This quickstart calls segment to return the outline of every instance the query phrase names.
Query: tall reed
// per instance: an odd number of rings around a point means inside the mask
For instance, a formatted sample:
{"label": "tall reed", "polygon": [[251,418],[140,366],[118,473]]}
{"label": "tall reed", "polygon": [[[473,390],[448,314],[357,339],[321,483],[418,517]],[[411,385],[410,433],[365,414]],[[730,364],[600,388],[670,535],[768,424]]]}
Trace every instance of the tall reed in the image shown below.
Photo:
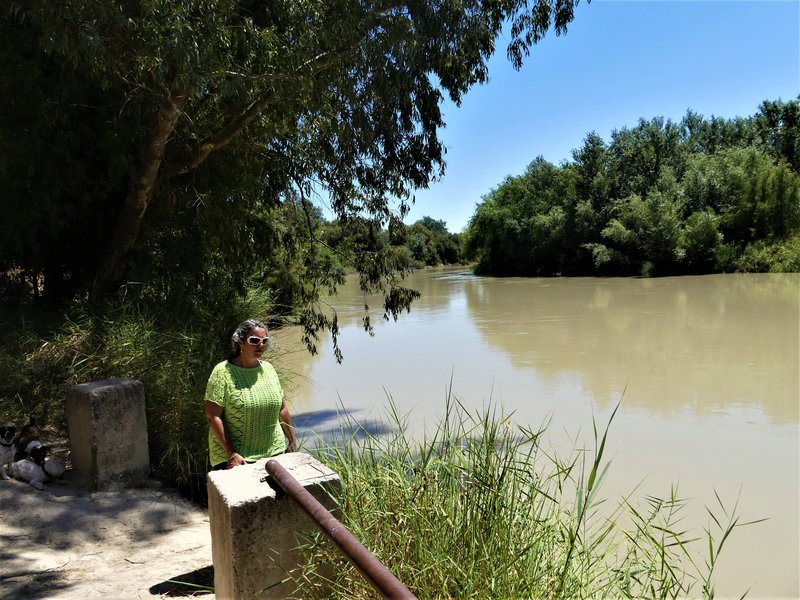
{"label": "tall reed", "polygon": [[[711,578],[716,553],[738,523],[732,513],[724,523],[713,516],[717,526],[693,538],[691,534],[675,527],[685,503],[674,488],[666,499],[645,497],[643,507],[628,497],[611,511],[602,512],[599,491],[608,463],[603,457],[608,427],[599,439],[595,428],[595,450],[576,449],[566,460],[544,449],[541,430],[515,426],[510,417],[490,408],[473,414],[448,394],[445,413],[435,430],[416,442],[407,432],[404,418],[392,407],[389,416],[397,430],[389,436],[375,436],[351,422],[342,428],[340,438],[315,450],[319,457],[340,474],[343,488],[336,499],[345,525],[419,598],[608,598],[714,596]],[[296,579],[300,596],[308,598],[367,598],[375,595],[353,567],[323,539],[314,536],[304,547],[309,563]],[[701,564],[693,548],[700,541],[712,549],[712,561]],[[315,565],[325,565],[324,574]]]}

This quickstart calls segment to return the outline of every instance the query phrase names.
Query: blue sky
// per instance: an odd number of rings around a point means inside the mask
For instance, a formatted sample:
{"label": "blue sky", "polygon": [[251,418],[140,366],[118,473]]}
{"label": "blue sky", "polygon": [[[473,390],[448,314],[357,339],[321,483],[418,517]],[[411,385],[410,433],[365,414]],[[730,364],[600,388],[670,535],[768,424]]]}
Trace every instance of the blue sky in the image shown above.
{"label": "blue sky", "polygon": [[655,1],[595,0],[590,4],[582,1],[566,36],[550,35],[533,49],[520,72],[512,69],[505,56],[506,39],[498,42],[498,51],[489,63],[490,83],[470,90],[459,108],[446,101],[443,107],[447,127],[441,134],[447,148],[445,176],[425,190],[417,191],[415,204],[405,222],[410,224],[426,215],[445,222],[450,232],[462,231],[482,197],[509,175],[518,175],[539,155],[556,164],[568,159],[590,131],[595,131],[608,142],[612,130],[636,125],[638,119],[659,116],[679,121],[689,108],[705,116],[752,116],[763,99],[791,100],[800,94],[800,0],[765,1]]}

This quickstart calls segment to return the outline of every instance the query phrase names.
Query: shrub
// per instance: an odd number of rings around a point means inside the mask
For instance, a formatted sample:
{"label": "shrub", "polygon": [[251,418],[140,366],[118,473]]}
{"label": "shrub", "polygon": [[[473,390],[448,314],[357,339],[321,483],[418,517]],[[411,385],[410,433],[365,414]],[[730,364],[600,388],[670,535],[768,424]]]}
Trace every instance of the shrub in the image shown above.
{"label": "shrub", "polygon": [[759,240],[748,245],[734,263],[736,270],[743,272],[800,272],[800,235],[796,235],[790,238],[782,240]]}

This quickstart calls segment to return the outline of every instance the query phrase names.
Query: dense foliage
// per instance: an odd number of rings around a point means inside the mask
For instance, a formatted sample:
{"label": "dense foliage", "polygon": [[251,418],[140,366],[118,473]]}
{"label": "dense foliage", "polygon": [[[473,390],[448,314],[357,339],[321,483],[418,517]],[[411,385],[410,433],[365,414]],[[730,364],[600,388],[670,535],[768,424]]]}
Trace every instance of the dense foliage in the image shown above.
{"label": "dense foliage", "polygon": [[[409,226],[394,222],[390,228],[379,231],[366,229],[364,234],[373,236],[372,244],[378,248],[392,247],[399,266],[406,268],[417,268],[434,265],[459,263],[462,259],[461,235],[447,231],[446,222],[426,216]],[[320,237],[330,248],[336,248],[344,266],[350,266],[346,259],[347,242],[339,221],[322,224]]]}
{"label": "dense foliage", "polygon": [[429,217],[425,217],[412,225],[405,238],[405,243],[416,265],[452,264],[461,261],[461,244],[459,234],[449,232],[444,221],[433,219]]}
{"label": "dense foliage", "polygon": [[763,102],[754,117],[733,119],[705,118],[689,111],[678,124],[662,118],[640,121],[636,127],[613,131],[609,144],[591,132],[569,160],[557,167],[538,157],[521,176],[509,177],[482,199],[465,233],[467,254],[478,261],[477,271],[497,275],[659,275],[743,271],[800,271],[800,100]]}
{"label": "dense foliage", "polygon": [[331,206],[365,289],[386,293],[388,313],[407,306],[408,295],[398,290],[403,261],[394,256],[391,245],[376,249],[374,233],[402,219],[414,190],[425,186],[444,169],[440,104],[445,94],[457,104],[470,87],[487,79],[487,61],[503,28],[510,26],[509,57],[516,66],[549,29],[564,33],[577,0],[507,0],[455,2],[319,1],[220,2],[216,0],[137,2],[66,0],[62,2],[9,2],[0,11],[0,123],[0,178],[5,196],[0,208],[0,293],[7,301],[38,295],[61,306],[88,293],[96,299],[124,291],[126,298],[179,309],[181,316],[199,309],[216,310],[254,282],[280,286],[290,281],[292,303],[306,308],[303,321],[309,330],[336,326],[313,309],[319,292],[341,280],[319,239],[310,199],[320,193]]}

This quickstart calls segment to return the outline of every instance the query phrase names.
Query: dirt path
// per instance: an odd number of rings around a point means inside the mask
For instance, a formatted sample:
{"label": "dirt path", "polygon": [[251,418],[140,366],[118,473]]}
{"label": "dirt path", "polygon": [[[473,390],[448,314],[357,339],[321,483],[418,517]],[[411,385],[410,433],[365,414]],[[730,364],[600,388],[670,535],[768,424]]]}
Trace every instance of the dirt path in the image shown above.
{"label": "dirt path", "polygon": [[[187,502],[172,492],[161,489],[155,483],[147,488],[108,492],[89,493],[76,486],[68,470],[62,484],[50,483],[45,491],[38,491],[22,482],[0,480],[0,600],[40,599],[121,599],[193,597],[213,599],[213,592],[186,584],[213,585],[210,533],[207,512]],[[169,580],[185,582],[176,585]]]}

